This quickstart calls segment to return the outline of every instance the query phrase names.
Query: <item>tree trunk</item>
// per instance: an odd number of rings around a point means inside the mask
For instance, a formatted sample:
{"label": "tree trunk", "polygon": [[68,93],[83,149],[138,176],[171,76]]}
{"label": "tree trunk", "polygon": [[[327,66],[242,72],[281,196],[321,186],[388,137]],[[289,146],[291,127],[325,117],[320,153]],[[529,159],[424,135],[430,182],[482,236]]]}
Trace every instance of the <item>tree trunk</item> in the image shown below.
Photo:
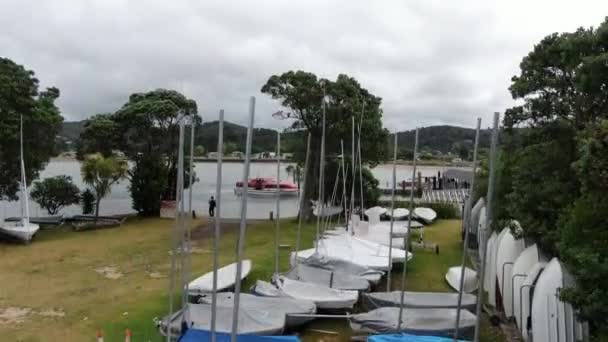
{"label": "tree trunk", "polygon": [[96,198],[96,200],[95,207],[96,205],[95,212],[95,220],[96,222],[99,215],[99,211],[100,203],[101,198],[97,197],[99,198]]}

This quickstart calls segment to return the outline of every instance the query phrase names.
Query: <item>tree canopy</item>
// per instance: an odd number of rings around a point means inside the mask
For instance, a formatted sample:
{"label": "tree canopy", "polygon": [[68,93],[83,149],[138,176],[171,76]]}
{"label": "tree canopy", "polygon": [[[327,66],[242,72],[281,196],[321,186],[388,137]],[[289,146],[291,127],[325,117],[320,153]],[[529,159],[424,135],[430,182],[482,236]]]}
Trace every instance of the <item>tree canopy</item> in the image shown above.
{"label": "tree canopy", "polygon": [[[579,310],[581,318],[589,321],[596,338],[608,335],[608,255],[605,247],[608,242],[608,200],[605,195],[608,183],[608,85],[608,18],[597,28],[581,28],[572,33],[553,34],[546,37],[521,61],[519,75],[513,77],[509,92],[523,104],[507,110],[503,122],[505,127],[497,183],[498,219],[515,218],[520,222],[526,238],[536,242],[547,255],[560,257],[577,281],[577,285],[564,290],[562,295]],[[517,138],[513,134],[515,128],[525,126]]]}
{"label": "tree canopy", "polygon": [[128,168],[127,161],[119,159],[113,156],[107,158],[98,153],[86,156],[84,161],[81,166],[81,173],[84,182],[92,188],[95,195],[95,216],[99,216],[99,209],[101,199],[110,193],[112,185],[125,178]]}
{"label": "tree canopy", "polygon": [[33,189],[31,192],[31,197],[35,202],[39,204],[41,208],[46,209],[49,215],[55,215],[64,207],[79,203],[80,199],[80,192],[77,186],[72,181],[72,177],[64,175],[60,175],[54,177],[46,178],[42,181],[36,182],[33,185]]}
{"label": "tree canopy", "polygon": [[[274,99],[278,100],[284,109],[274,114],[276,118],[293,120],[290,130],[311,132],[311,161],[304,190],[305,208],[303,214],[308,218],[312,212],[309,199],[314,198],[319,172],[320,145],[322,132],[322,101],[326,102],[326,155],[340,154],[340,140],[344,140],[345,145],[348,146],[346,153],[350,152],[351,133],[353,116],[357,125],[361,124],[361,146],[363,162],[373,166],[387,158],[386,143],[389,134],[382,126],[382,119],[381,98],[374,95],[360,85],[357,80],[347,75],[341,74],[333,81],[327,79],[319,78],[313,73],[302,71],[289,71],[279,75],[272,75],[261,89],[262,93],[268,94]],[[295,156],[300,162],[304,160],[306,144],[300,144]]]}
{"label": "tree canopy", "polygon": [[[195,101],[174,90],[158,89],[150,92],[132,94],[124,105],[114,113],[93,116],[85,126],[79,140],[79,154],[100,153],[109,157],[114,149],[123,152],[127,158],[135,163],[128,174],[131,180],[130,190],[134,209],[142,215],[158,215],[160,211],[160,200],[175,200],[175,188],[177,177],[177,158],[179,138],[179,119],[192,120],[196,125],[200,125],[201,119],[197,115],[197,105]],[[185,187],[189,187],[187,174]],[[187,173],[188,165],[184,167]]]}
{"label": "tree canopy", "polygon": [[36,179],[48,161],[55,153],[54,145],[55,137],[59,131],[63,119],[55,103],[60,94],[58,88],[50,87],[43,91],[39,91],[39,81],[33,72],[7,58],[0,57],[0,198],[17,199],[16,194],[19,188],[20,172],[19,153],[20,147],[19,136],[20,119],[22,115],[24,133],[23,140],[26,171],[26,179],[31,180]]}

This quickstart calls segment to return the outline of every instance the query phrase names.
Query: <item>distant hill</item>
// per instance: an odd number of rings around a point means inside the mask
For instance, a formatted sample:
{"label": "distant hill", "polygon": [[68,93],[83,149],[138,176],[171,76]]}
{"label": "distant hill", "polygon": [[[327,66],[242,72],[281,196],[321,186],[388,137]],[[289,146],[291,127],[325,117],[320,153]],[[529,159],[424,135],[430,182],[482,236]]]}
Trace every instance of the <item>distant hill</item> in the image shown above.
{"label": "distant hill", "polygon": [[80,121],[64,122],[62,123],[62,127],[59,135],[65,139],[74,142],[78,139],[80,134],[84,128],[84,123],[85,125],[86,120],[82,120],[84,121]]}
{"label": "distant hill", "polygon": [[[451,152],[457,154],[463,147],[472,151],[475,138],[475,129],[454,126],[443,125],[439,126],[434,126],[424,127],[419,129],[419,150],[422,151],[447,153]],[[413,150],[415,139],[415,130],[398,132],[398,145],[406,149]],[[490,142],[491,131],[487,129],[481,129],[480,134],[479,148],[489,148]]]}
{"label": "distant hill", "polygon": [[[456,154],[465,149],[471,152],[475,136],[475,129],[443,125],[420,128],[419,133],[419,149],[434,154],[438,152],[445,154],[450,152]],[[224,122],[224,144],[229,146],[229,151],[244,151],[247,129],[246,127],[230,122]],[[204,122],[202,127],[196,130],[195,145],[202,145],[207,152],[217,150],[217,143],[218,121]],[[257,153],[265,151],[274,151],[276,147],[276,130],[263,128],[254,129],[252,152]],[[73,122],[64,122],[60,134],[63,139],[76,142],[83,129],[85,120]],[[398,132],[398,142],[401,150],[412,150],[414,145],[415,130]],[[282,135],[283,151],[291,151],[291,146],[301,143],[301,138],[295,132]],[[490,130],[480,130],[480,148],[489,148],[490,142]],[[391,138],[389,144],[393,144]]]}

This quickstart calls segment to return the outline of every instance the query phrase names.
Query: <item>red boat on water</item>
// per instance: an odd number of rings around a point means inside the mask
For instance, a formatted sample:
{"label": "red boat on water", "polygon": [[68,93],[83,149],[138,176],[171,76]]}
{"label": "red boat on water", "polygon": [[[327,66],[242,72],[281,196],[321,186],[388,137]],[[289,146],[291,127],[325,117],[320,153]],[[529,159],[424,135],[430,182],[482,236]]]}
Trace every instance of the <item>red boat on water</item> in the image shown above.
{"label": "red boat on water", "polygon": [[[277,190],[280,191],[280,196],[294,196],[300,193],[296,183],[288,181],[281,181],[278,187],[274,178],[254,178],[248,180],[248,195],[257,196],[276,196]],[[234,191],[236,195],[241,195],[243,191],[243,181],[237,181]]]}

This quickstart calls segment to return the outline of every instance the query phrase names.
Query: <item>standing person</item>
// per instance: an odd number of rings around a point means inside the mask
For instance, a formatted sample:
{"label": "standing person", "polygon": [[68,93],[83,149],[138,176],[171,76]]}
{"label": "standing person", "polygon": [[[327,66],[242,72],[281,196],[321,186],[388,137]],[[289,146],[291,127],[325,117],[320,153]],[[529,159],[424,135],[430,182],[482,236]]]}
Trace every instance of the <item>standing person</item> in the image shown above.
{"label": "standing person", "polygon": [[213,196],[212,195],[208,203],[209,205],[209,215],[210,217],[214,217],[214,211],[216,206],[216,202]]}

